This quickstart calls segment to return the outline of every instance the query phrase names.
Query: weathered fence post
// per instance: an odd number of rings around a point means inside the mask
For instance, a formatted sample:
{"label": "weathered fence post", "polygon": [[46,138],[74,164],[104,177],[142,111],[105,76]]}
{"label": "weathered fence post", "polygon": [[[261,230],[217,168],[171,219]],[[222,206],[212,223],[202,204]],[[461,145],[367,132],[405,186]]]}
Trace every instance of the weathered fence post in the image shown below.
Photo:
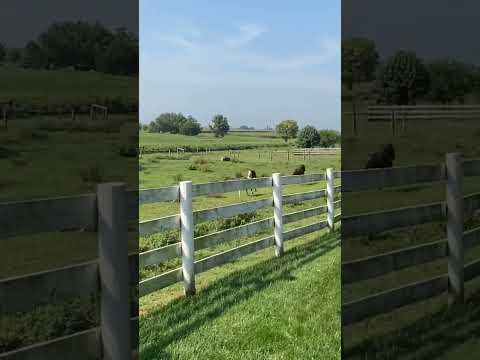
{"label": "weathered fence post", "polygon": [[392,135],[395,135],[395,120],[396,122],[395,116],[395,112],[393,109],[391,112],[391,123]]}
{"label": "weathered fence post", "polygon": [[276,173],[272,175],[273,198],[274,216],[274,229],[275,249],[275,253],[277,257],[282,256],[284,251],[283,244],[283,219],[282,196],[282,181],[280,173]]}
{"label": "weathered fence post", "polygon": [[121,183],[106,183],[97,186],[98,228],[98,247],[101,296],[100,305],[100,324],[102,344],[103,359],[114,360],[124,360],[131,359],[130,312],[129,266],[128,259],[128,233],[125,184]]}
{"label": "weathered fence post", "polygon": [[194,254],[194,231],[193,216],[192,193],[192,181],[184,181],[180,183],[180,207],[181,229],[182,268],[184,285],[185,295],[194,295],[196,291],[195,288]]}
{"label": "weathered fence post", "polygon": [[354,102],[353,107],[353,121],[352,125],[353,135],[357,135],[357,122],[356,105]]}
{"label": "weathered fence post", "polygon": [[447,187],[446,191],[447,205],[447,228],[448,250],[448,299],[449,307],[464,302],[464,259],[463,236],[464,207],[463,196],[463,165],[461,155],[457,153],[450,153],[446,155],[446,167]]}
{"label": "weathered fence post", "polygon": [[334,231],[334,216],[335,212],[334,205],[334,173],[332,168],[328,168],[327,170],[326,168],[326,186],[327,208],[327,220],[330,231]]}

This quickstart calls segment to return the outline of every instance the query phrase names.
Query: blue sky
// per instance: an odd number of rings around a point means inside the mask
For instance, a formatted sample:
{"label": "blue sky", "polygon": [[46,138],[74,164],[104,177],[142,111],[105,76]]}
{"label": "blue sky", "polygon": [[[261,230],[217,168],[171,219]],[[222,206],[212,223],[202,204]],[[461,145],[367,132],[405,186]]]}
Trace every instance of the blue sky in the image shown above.
{"label": "blue sky", "polygon": [[140,0],[140,120],[146,124],[163,112],[179,112],[193,116],[206,126],[214,114],[220,113],[228,117],[231,126],[247,125],[262,128],[268,125],[273,126],[283,119],[296,119],[301,126],[309,124],[321,128],[331,128],[340,129],[340,1],[314,0],[293,1],[271,0],[256,1],[184,0],[170,1]]}

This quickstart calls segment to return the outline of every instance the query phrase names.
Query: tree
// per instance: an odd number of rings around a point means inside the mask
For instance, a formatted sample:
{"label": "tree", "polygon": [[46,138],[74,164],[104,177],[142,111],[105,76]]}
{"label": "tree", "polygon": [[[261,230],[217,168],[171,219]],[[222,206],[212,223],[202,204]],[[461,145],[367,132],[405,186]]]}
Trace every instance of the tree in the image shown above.
{"label": "tree", "polygon": [[153,132],[171,133],[174,134],[180,133],[180,129],[183,123],[187,121],[187,118],[183,114],[179,113],[161,113],[155,120],[155,126],[151,127],[150,131]]}
{"label": "tree", "polygon": [[138,42],[135,36],[123,29],[119,29],[115,35],[115,36],[106,49],[97,53],[95,63],[97,70],[101,72],[122,75],[138,74]]}
{"label": "tree", "polygon": [[342,41],[341,58],[342,59],[341,70],[342,82],[346,83],[350,91],[353,87],[353,83],[361,81],[368,81],[373,79],[379,56],[374,41],[364,38],[352,38]]}
{"label": "tree", "polygon": [[24,50],[23,63],[23,67],[28,68],[33,68],[37,69],[46,67],[47,63],[46,55],[42,49],[37,43],[33,41],[29,41],[26,45]]}
{"label": "tree", "polygon": [[210,129],[214,132],[215,137],[224,137],[228,132],[230,128],[228,121],[226,117],[220,114],[218,114],[213,117],[211,124],[209,125]]}
{"label": "tree", "polygon": [[4,62],[6,58],[6,50],[5,46],[1,43],[0,44],[0,63]]}
{"label": "tree", "polygon": [[57,22],[50,25],[46,31],[40,34],[38,38],[38,43],[44,51],[47,57],[48,63],[59,67],[76,66],[80,66],[86,69],[95,69],[95,63],[96,53],[104,52],[115,38],[113,33],[98,22],[93,25],[84,21],[71,22],[70,20],[63,22]]}
{"label": "tree", "polygon": [[297,146],[303,148],[311,148],[319,145],[320,143],[320,136],[317,130],[312,126],[306,126],[299,132],[297,140]]}
{"label": "tree", "polygon": [[338,144],[340,144],[341,138],[340,134],[338,131],[326,129],[324,129],[318,131],[320,139],[319,145],[322,147],[333,147]]}
{"label": "tree", "polygon": [[192,117],[193,116],[188,116],[188,118],[181,124],[179,129],[179,133],[184,135],[193,136],[197,135],[202,132],[201,131],[201,127],[197,120]]}
{"label": "tree", "polygon": [[287,143],[289,139],[291,139],[296,137],[299,129],[298,126],[297,122],[294,120],[285,120],[281,122],[276,126],[276,131],[279,136]]}
{"label": "tree", "polygon": [[441,60],[430,64],[429,69],[431,81],[431,97],[435,100],[445,104],[451,103],[452,101],[457,100],[463,104],[465,95],[469,92],[473,90],[475,78],[475,69],[467,65],[460,62],[448,60]]}
{"label": "tree", "polygon": [[12,48],[7,51],[7,59],[10,63],[14,64],[18,64],[21,60],[22,54],[21,50],[16,48]]}
{"label": "tree", "polygon": [[415,104],[417,98],[428,93],[430,85],[430,79],[428,71],[421,60],[413,52],[399,51],[390,58],[382,69],[380,79],[379,85],[385,101],[390,104],[402,105]]}

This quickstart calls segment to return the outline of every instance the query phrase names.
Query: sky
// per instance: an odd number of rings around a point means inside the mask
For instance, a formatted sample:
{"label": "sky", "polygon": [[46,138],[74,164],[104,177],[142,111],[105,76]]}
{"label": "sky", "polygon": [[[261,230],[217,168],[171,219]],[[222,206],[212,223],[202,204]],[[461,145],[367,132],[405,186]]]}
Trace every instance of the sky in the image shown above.
{"label": "sky", "polygon": [[428,61],[444,58],[452,58],[473,64],[480,65],[480,48],[477,44],[480,25],[478,15],[480,11],[480,2],[469,0],[408,0],[396,1],[374,0],[343,0],[342,7],[342,36],[347,37],[366,37],[374,40],[381,57],[385,59],[392,55],[399,50],[407,50],[416,52],[418,56]]}
{"label": "sky", "polygon": [[312,125],[318,128],[340,128],[340,0],[322,0],[289,1],[285,0],[252,0],[232,1],[210,0],[180,0],[174,1],[140,0],[140,121],[147,124],[163,112],[178,112],[195,117],[203,125],[207,125],[215,114],[224,114],[233,128],[245,125],[260,128],[271,127],[284,119],[295,119],[301,126]]}
{"label": "sky", "polygon": [[24,47],[28,41],[37,39],[38,35],[43,32],[54,22],[71,21],[85,21],[93,23],[99,21],[105,26],[112,29],[123,27],[136,34],[138,33],[138,9],[136,5],[136,0],[64,0],[44,0],[40,1],[24,0],[2,0],[0,15],[0,41],[10,47]]}

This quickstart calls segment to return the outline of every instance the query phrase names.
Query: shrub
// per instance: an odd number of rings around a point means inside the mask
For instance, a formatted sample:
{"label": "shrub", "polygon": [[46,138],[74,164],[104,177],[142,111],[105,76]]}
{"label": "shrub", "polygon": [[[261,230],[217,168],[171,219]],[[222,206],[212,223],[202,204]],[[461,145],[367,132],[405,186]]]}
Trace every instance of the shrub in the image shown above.
{"label": "shrub", "polygon": [[300,132],[297,139],[297,146],[303,148],[311,148],[319,145],[320,143],[320,136],[317,130],[312,126],[305,126]]}

